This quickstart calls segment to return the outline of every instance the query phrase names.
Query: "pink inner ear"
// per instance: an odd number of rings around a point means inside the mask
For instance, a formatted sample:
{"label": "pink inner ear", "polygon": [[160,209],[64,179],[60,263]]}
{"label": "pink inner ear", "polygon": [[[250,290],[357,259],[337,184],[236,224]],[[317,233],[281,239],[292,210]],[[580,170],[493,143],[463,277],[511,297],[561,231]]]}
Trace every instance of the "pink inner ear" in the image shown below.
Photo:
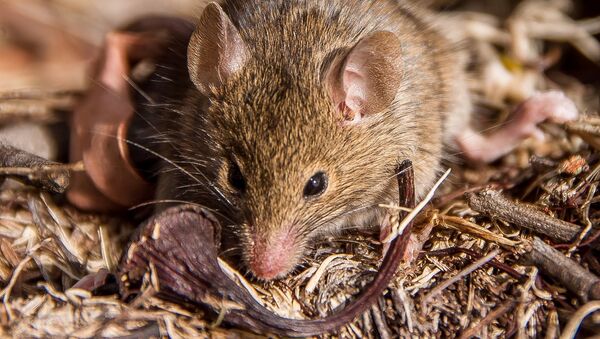
{"label": "pink inner ear", "polygon": [[364,78],[360,73],[360,69],[356,69],[356,65],[352,65],[345,64],[341,76],[341,84],[337,84],[336,87],[332,91],[332,96],[334,102],[338,102],[337,107],[338,111],[347,122],[358,122],[365,114],[365,95],[366,95],[364,87],[366,84]]}
{"label": "pink inner ear", "polygon": [[364,82],[361,76],[355,73],[354,74],[346,71],[344,75],[345,99],[346,106],[358,116],[365,116],[365,98]]}
{"label": "pink inner ear", "polygon": [[400,66],[401,42],[394,33],[386,31],[378,31],[364,38],[356,44],[343,60],[338,59],[333,64],[327,77],[329,91],[334,104],[345,121],[355,123],[359,121],[364,117],[381,112],[391,105],[396,95],[401,77]]}
{"label": "pink inner ear", "polygon": [[363,86],[365,85],[364,76],[361,74],[362,68],[360,64],[363,60],[357,60],[356,56],[354,56],[355,52],[352,52],[343,66],[341,75],[343,92],[342,96],[344,101],[345,110],[341,112],[345,120],[349,122],[357,122],[363,117],[365,100]]}

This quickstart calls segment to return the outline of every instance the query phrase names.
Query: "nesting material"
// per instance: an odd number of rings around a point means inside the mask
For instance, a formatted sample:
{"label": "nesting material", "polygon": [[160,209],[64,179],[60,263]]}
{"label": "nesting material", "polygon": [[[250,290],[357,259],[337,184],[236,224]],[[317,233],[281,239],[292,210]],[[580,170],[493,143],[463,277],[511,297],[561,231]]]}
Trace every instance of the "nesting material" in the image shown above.
{"label": "nesting material", "polygon": [[[461,164],[450,164],[454,173],[414,221],[414,233],[422,235],[414,261],[401,267],[393,282],[369,310],[344,327],[322,337],[543,337],[553,338],[577,333],[586,336],[600,333],[597,313],[600,269],[599,244],[600,125],[598,84],[582,82],[591,77],[600,78],[599,18],[573,19],[572,10],[590,3],[566,0],[542,1],[526,0],[511,8],[506,2],[480,1],[431,1],[440,7],[452,4],[454,10],[445,12],[450,35],[468,41],[474,62],[470,85],[479,110],[487,112],[491,122],[482,130],[505,122],[514,106],[537,91],[561,89],[577,104],[583,114],[580,120],[564,125],[544,124],[544,140],[530,140],[495,164],[475,168]],[[0,335],[18,337],[109,337],[136,336],[203,337],[212,336],[249,337],[249,332],[227,325],[225,313],[236,306],[221,302],[218,313],[204,311],[186,301],[162,299],[152,267],[146,274],[141,293],[131,300],[118,294],[117,282],[106,272],[117,272],[120,258],[136,226],[122,216],[83,214],[64,204],[60,194],[45,193],[34,187],[6,179],[0,191],[0,278],[1,287]],[[320,243],[296,273],[280,281],[263,284],[235,272],[233,263],[220,263],[251,296],[277,315],[297,319],[322,318],[350,302],[376,275],[382,256],[382,246],[375,235],[348,233]],[[0,92],[0,122],[26,121],[47,122],[65,121],[78,96],[71,91]],[[565,267],[558,273],[548,268],[549,260],[559,260]],[[47,174],[48,168],[36,168],[37,174]]]}

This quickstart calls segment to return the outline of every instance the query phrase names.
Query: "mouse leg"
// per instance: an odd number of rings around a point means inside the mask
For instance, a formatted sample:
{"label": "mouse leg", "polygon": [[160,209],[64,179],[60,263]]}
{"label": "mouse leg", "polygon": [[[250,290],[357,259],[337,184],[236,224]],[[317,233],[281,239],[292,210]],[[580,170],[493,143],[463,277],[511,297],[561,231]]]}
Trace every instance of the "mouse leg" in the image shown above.
{"label": "mouse leg", "polygon": [[578,111],[574,103],[560,91],[551,91],[542,93],[537,93],[519,105],[513,113],[511,119],[496,131],[488,135],[484,135],[472,129],[468,128],[459,134],[456,141],[466,157],[474,161],[489,163],[510,152],[525,139],[533,136],[539,139],[543,139],[543,133],[536,125],[547,120],[559,123],[575,120],[578,116]]}

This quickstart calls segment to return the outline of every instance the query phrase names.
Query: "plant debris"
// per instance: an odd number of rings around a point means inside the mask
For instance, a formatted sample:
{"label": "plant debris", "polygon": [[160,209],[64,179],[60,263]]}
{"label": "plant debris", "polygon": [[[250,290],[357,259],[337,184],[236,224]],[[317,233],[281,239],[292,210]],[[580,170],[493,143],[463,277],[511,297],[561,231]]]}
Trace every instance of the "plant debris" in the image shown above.
{"label": "plant debris", "polygon": [[[467,41],[473,62],[470,85],[483,130],[505,123],[514,107],[537,91],[562,90],[586,113],[576,122],[543,125],[544,140],[529,140],[494,164],[471,167],[461,164],[451,164],[453,174],[413,222],[413,263],[402,266],[371,307],[347,324],[319,337],[384,337],[553,337],[594,336],[600,333],[598,294],[600,219],[600,118],[597,113],[600,106],[600,7],[592,1],[568,0],[495,1],[491,0],[430,0],[431,8],[444,9],[443,30],[455,38]],[[263,333],[274,331],[240,315],[249,306],[265,319],[288,318],[289,322],[325,319],[350,304],[378,274],[384,246],[374,234],[349,232],[319,243],[296,273],[277,282],[259,283],[237,272],[235,265],[213,257],[212,267],[200,266],[179,286],[163,271],[178,261],[165,262],[168,255],[159,256],[138,275],[142,286],[128,297],[119,292],[118,263],[143,213],[133,210],[129,216],[84,214],[67,205],[48,178],[62,171],[77,170],[77,163],[63,167],[21,154],[26,161],[2,163],[2,177],[18,178],[22,183],[6,180],[0,190],[0,279],[1,285],[0,336],[33,337],[257,337],[249,329]],[[22,10],[8,22],[7,35],[0,34],[0,52],[3,75],[0,97],[0,124],[27,121],[44,124],[67,120],[81,94],[80,81],[65,81],[74,91],[55,90],[54,78],[80,79],[81,67],[51,68],[52,58],[62,58],[61,47],[50,53],[32,53],[31,31],[26,32],[27,15]],[[109,5],[91,6],[72,0],[62,0],[50,3],[30,0],[36,9],[57,6],[56,13],[79,13],[70,18],[63,34],[77,34],[77,42],[96,47],[108,24],[88,25],[89,19]],[[222,280],[205,281],[196,273],[209,268],[228,276]],[[33,81],[18,70],[44,70],[42,81]],[[49,24],[48,11],[40,10],[31,27]],[[57,34],[62,25],[54,25],[49,39],[64,47]],[[209,221],[193,208],[180,216]],[[199,282],[223,288],[217,295],[200,287]],[[169,223],[163,223],[159,238],[168,238]],[[0,2],[0,26],[4,26],[6,12]],[[157,245],[152,232],[146,233],[147,243]],[[181,293],[186,286],[202,292],[198,294]],[[28,85],[42,90],[21,90]],[[78,33],[72,27],[87,27]],[[297,331],[286,334],[316,334]],[[10,152],[0,151],[5,158]]]}
{"label": "plant debris", "polygon": [[59,193],[64,193],[68,187],[70,182],[71,172],[75,170],[82,171],[83,169],[82,164],[66,165],[52,162],[8,145],[0,144],[0,177],[10,177],[22,179],[31,185],[47,191]]}

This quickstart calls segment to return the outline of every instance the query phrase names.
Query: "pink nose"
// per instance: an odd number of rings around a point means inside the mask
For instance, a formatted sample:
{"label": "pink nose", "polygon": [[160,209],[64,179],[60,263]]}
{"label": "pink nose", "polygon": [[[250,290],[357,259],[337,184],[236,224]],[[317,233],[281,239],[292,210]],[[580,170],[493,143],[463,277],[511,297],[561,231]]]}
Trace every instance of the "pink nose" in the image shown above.
{"label": "pink nose", "polygon": [[254,244],[249,250],[248,264],[249,268],[257,278],[265,280],[271,280],[283,277],[293,269],[297,263],[297,252],[295,242],[295,237],[288,228],[277,232],[277,231],[267,236],[256,235],[254,238]]}

